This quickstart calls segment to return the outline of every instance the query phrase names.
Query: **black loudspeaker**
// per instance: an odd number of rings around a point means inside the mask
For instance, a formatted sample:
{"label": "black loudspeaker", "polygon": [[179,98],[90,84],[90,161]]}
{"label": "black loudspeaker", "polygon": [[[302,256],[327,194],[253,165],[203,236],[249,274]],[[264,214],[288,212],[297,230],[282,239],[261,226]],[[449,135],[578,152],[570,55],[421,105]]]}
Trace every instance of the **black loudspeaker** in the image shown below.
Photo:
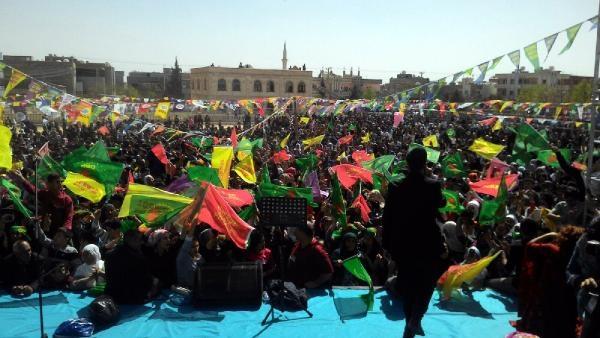
{"label": "black loudspeaker", "polygon": [[262,267],[261,262],[244,262],[246,263],[218,264],[203,264],[197,269],[193,295],[194,305],[198,307],[243,306],[256,307],[261,307],[263,290]]}
{"label": "black loudspeaker", "polygon": [[306,226],[307,220],[307,200],[303,198],[277,197],[265,197],[259,199],[257,202],[258,209],[260,213],[260,221],[263,226],[272,226],[299,227]]}

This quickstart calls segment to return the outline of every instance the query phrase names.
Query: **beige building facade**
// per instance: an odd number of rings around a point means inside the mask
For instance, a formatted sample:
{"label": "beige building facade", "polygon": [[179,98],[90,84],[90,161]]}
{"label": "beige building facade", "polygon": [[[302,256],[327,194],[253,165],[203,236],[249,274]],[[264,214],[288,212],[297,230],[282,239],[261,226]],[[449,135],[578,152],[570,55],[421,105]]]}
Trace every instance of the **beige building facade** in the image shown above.
{"label": "beige building facade", "polygon": [[209,66],[191,69],[190,83],[192,99],[205,99],[234,100],[250,98],[273,97],[312,96],[312,71],[306,71],[298,69],[289,70],[263,69],[257,69],[246,66],[235,68]]}

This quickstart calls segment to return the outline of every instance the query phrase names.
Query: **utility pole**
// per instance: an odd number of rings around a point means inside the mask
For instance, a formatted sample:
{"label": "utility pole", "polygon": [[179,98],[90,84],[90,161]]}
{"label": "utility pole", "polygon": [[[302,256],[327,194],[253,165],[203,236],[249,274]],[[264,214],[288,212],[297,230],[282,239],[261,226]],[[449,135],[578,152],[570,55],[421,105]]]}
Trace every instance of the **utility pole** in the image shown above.
{"label": "utility pole", "polygon": [[[593,158],[596,135],[596,124],[598,104],[598,81],[599,73],[600,51],[600,29],[598,26],[596,29],[597,34],[596,39],[596,46],[594,66],[594,75],[592,83],[592,89],[590,126],[588,148],[587,170],[586,181],[587,190],[590,191],[591,183],[592,167],[594,163]],[[589,194],[586,199],[584,211],[584,223],[586,225],[588,209],[593,196]],[[600,0],[598,14],[600,15]]]}

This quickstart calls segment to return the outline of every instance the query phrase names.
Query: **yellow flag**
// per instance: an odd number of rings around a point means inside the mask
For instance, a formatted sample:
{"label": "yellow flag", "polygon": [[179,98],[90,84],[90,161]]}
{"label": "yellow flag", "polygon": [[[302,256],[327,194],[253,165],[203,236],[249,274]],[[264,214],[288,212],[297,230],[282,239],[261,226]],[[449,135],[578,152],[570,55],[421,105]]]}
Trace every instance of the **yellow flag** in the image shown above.
{"label": "yellow flag", "polygon": [[499,111],[500,112],[502,113],[506,108],[512,107],[512,106],[514,103],[514,101],[505,101],[502,105]]}
{"label": "yellow flag", "polygon": [[436,148],[440,147],[439,146],[438,140],[436,135],[434,134],[423,138],[422,142],[424,146]]}
{"label": "yellow flag", "polygon": [[254,184],[257,182],[254,166],[253,159],[252,155],[248,155],[235,166],[233,170],[237,173],[240,178],[247,183]]}
{"label": "yellow flag", "polygon": [[170,107],[170,102],[159,102],[156,107],[155,113],[154,116],[155,118],[160,119],[166,120],[168,117],[168,115]]}
{"label": "yellow flag", "polygon": [[304,149],[307,149],[314,145],[319,144],[321,143],[324,138],[325,135],[324,134],[313,138],[312,138],[304,140],[301,142],[305,145]]}
{"label": "yellow flag", "polygon": [[347,156],[345,151],[337,157],[337,161],[340,161]]}
{"label": "yellow flag", "polygon": [[0,102],[0,125],[3,125],[4,118],[3,114],[4,110],[4,102]]}
{"label": "yellow flag", "polygon": [[89,103],[84,101],[81,101],[74,105],[73,109],[75,109],[79,111],[79,115],[76,117],[76,121],[81,122],[83,125],[88,126],[90,125],[93,106]]}
{"label": "yellow flag", "polygon": [[9,81],[6,85],[3,96],[5,97],[20,83],[24,80],[26,79],[26,75],[23,73],[15,69],[12,69],[12,73],[11,77]]}
{"label": "yellow flag", "polygon": [[490,160],[498,155],[506,146],[496,144],[489,142],[482,138],[477,138],[473,143],[468,149],[486,159]]}
{"label": "yellow flag", "polygon": [[4,168],[11,169],[12,167],[12,149],[10,143],[12,136],[12,132],[6,126],[0,125],[0,168]]}
{"label": "yellow flag", "polygon": [[361,137],[361,141],[364,145],[365,144],[369,143],[371,138],[370,137],[370,132],[367,132],[365,136]]}
{"label": "yellow flag", "polygon": [[495,123],[493,127],[492,126],[492,131],[494,131],[501,130],[502,128],[502,122],[500,118],[498,118]]}
{"label": "yellow flag", "polygon": [[557,106],[555,112],[555,114],[554,119],[558,119],[562,110],[562,106]]}
{"label": "yellow flag", "polygon": [[583,122],[575,122],[575,127],[578,128],[582,125],[583,125]]}
{"label": "yellow flag", "polygon": [[285,147],[287,146],[291,133],[288,133],[288,134],[285,138],[281,140],[280,145],[281,149],[287,148]]}
{"label": "yellow flag", "polygon": [[233,147],[229,146],[218,146],[213,148],[211,163],[211,167],[218,170],[218,176],[224,188],[228,188],[229,179],[230,175],[231,165],[233,158]]}
{"label": "yellow flag", "polygon": [[310,120],[310,118],[308,117],[301,117],[300,119],[300,123],[304,124],[308,124]]}
{"label": "yellow flag", "polygon": [[68,172],[67,176],[63,183],[70,191],[76,195],[83,197],[89,200],[94,203],[98,203],[105,195],[105,189],[104,185],[88,177],[81,174],[72,172]]}
{"label": "yellow flag", "polygon": [[470,283],[503,251],[497,251],[494,255],[483,258],[473,263],[462,265],[453,265],[443,274],[440,280],[444,280],[441,286],[444,298],[449,300],[453,289],[457,289],[462,286],[463,283]]}

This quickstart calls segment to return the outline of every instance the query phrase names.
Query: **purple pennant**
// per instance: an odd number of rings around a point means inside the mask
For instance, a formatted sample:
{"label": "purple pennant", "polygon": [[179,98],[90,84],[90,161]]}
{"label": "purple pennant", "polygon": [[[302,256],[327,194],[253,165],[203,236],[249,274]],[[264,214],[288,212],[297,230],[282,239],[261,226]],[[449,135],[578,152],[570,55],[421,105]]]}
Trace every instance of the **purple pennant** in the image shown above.
{"label": "purple pennant", "polygon": [[172,181],[172,182],[166,189],[166,191],[173,193],[180,193],[185,190],[191,188],[194,184],[194,183],[188,180],[187,175],[183,175]]}
{"label": "purple pennant", "polygon": [[312,189],[313,198],[320,200],[321,195],[321,191],[319,185],[319,181],[318,176],[316,171],[311,171],[306,177],[304,183],[306,187],[311,187]]}

